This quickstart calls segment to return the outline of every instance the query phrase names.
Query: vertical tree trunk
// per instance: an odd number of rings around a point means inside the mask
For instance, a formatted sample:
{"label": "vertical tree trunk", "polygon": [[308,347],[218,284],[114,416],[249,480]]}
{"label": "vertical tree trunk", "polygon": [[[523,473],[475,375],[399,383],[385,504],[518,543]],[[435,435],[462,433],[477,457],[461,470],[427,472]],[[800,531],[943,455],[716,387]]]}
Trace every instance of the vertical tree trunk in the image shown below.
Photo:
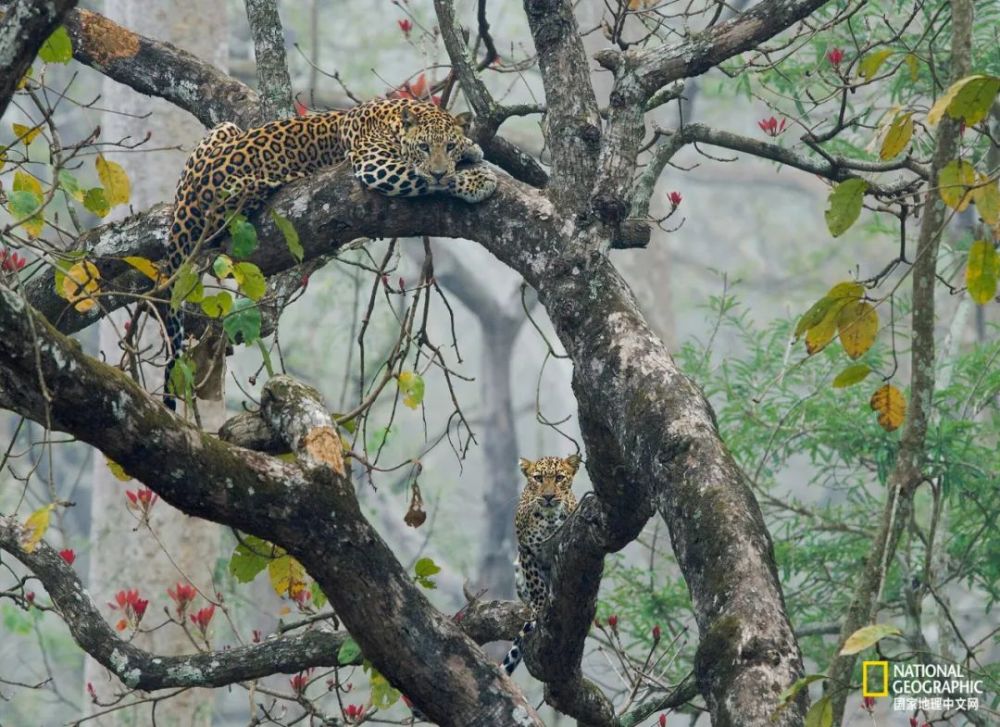
{"label": "vertical tree trunk", "polygon": [[[138,482],[120,483],[110,474],[103,458],[96,456],[93,475],[90,589],[99,605],[113,600],[118,589],[135,588],[150,602],[144,626],[159,624],[169,600],[165,589],[186,578],[213,599],[212,572],[218,552],[219,527],[207,521],[189,518],[161,501],[154,506],[151,522],[155,537],[126,512],[124,491],[138,488]],[[136,210],[172,198],[176,182],[187,152],[205,132],[200,123],[184,111],[158,99],[150,100],[112,81],[104,81],[104,107],[113,110],[102,119],[104,139],[141,139],[151,132],[149,147],[182,146],[184,150],[123,154],[114,159],[126,169],[132,184],[132,205]],[[133,30],[177,45],[224,69],[228,55],[226,11],[222,0],[105,0],[105,14]],[[212,690],[191,690],[156,706],[156,724],[171,727],[208,727],[212,719],[214,696]],[[192,645],[178,628],[168,627],[139,637],[135,643],[158,653],[174,654],[192,651]],[[103,701],[123,687],[99,665],[88,658],[85,669],[85,681],[91,683]],[[150,724],[150,704],[131,710],[120,710],[101,717],[95,724],[106,725]],[[110,362],[120,358],[117,330],[107,321],[101,323],[100,348]],[[225,418],[223,399],[199,406],[205,429],[217,429]],[[162,380],[162,368],[144,371],[148,388],[158,387]],[[159,330],[147,324],[149,345],[159,348]],[[118,318],[119,331],[124,318]]]}

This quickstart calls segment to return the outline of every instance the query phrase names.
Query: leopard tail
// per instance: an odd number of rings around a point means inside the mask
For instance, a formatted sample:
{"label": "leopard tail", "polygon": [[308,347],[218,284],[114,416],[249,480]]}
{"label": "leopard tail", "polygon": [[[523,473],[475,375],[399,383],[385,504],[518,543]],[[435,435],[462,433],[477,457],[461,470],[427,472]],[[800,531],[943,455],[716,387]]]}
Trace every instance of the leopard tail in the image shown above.
{"label": "leopard tail", "polygon": [[513,641],[509,650],[502,661],[502,666],[507,675],[511,675],[516,669],[523,659],[523,644],[526,637],[535,630],[537,621],[533,620],[524,623],[518,634]]}

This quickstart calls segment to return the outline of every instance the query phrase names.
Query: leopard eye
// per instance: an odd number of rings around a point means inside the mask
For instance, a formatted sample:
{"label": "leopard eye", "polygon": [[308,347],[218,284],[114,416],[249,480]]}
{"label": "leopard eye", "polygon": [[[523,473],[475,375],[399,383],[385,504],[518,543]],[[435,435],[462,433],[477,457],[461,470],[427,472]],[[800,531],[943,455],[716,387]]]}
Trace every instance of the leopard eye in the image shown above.
{"label": "leopard eye", "polygon": [[453,142],[449,142],[447,145],[447,151],[450,152],[454,150],[456,146],[457,145]]}
{"label": "leopard eye", "polygon": [[533,479],[537,482],[541,483],[544,479],[543,475],[539,474],[535,474],[534,476],[533,474]]}
{"label": "leopard eye", "polygon": [[564,481],[565,477],[561,474],[556,474],[555,477],[556,482],[560,483]]}
{"label": "leopard eye", "polygon": [[421,143],[419,146],[422,152],[429,153],[430,149],[430,147],[428,143]]}

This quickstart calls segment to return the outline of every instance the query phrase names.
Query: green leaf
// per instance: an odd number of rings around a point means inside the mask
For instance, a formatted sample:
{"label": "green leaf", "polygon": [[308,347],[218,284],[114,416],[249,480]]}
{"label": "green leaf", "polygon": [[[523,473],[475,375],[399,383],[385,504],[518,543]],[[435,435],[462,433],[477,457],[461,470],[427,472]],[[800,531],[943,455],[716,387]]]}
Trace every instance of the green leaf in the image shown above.
{"label": "green leaf", "polygon": [[985,240],[980,240],[972,243],[969,253],[966,275],[966,283],[971,298],[979,305],[984,305],[995,297],[998,284],[998,274],[1000,274],[1000,261],[992,243]]}
{"label": "green leaf", "polygon": [[182,356],[176,359],[170,373],[170,379],[168,383],[168,387],[171,394],[190,403],[194,389],[194,363],[186,356]]}
{"label": "green leaf", "polygon": [[237,258],[245,258],[251,255],[258,245],[257,233],[255,228],[247,219],[244,215],[237,214],[231,220],[228,226],[232,242],[231,247],[232,255]]}
{"label": "green leaf", "polygon": [[965,211],[972,198],[971,188],[976,184],[976,175],[974,167],[969,162],[961,160],[952,160],[940,172],[938,180],[940,195],[945,204],[959,212]]}
{"label": "green leaf", "polygon": [[977,211],[982,220],[992,227],[1000,224],[1000,187],[995,179],[992,183],[986,175],[978,175],[978,186],[972,192]]}
{"label": "green leaf", "polygon": [[213,263],[213,274],[221,280],[226,278],[232,275],[234,268],[232,259],[226,255],[219,255]]}
{"label": "green leaf", "polygon": [[249,298],[254,301],[260,300],[266,292],[266,281],[264,276],[257,265],[249,262],[240,262],[233,265],[233,275],[238,285],[240,291]]}
{"label": "green leaf", "polygon": [[348,637],[342,644],[338,652],[338,663],[343,666],[349,665],[355,663],[362,653],[360,647],[352,637]]}
{"label": "green leaf", "polygon": [[317,582],[313,581],[310,585],[310,590],[313,604],[317,609],[321,609],[329,601]]}
{"label": "green leaf", "polygon": [[397,384],[400,391],[403,395],[403,404],[409,408],[414,409],[418,408],[423,400],[425,387],[424,381],[420,375],[412,371],[402,371],[397,378]]}
{"label": "green leaf", "polygon": [[795,699],[798,694],[807,686],[817,681],[823,680],[829,678],[824,674],[812,674],[803,677],[797,680],[779,696],[779,701],[783,703],[788,703]]}
{"label": "green leaf", "polygon": [[233,299],[230,293],[226,291],[222,291],[214,295],[207,296],[201,301],[200,305],[205,314],[212,318],[220,318],[226,316],[231,310],[233,306]]}
{"label": "green leaf", "polygon": [[418,584],[427,589],[436,589],[436,584],[431,577],[442,570],[431,558],[425,557],[418,560],[414,566],[414,570],[416,575],[415,579]]}
{"label": "green leaf", "polygon": [[1000,77],[981,75],[971,75],[956,82],[934,103],[926,119],[931,126],[937,124],[945,112],[953,119],[961,119],[968,126],[975,125],[985,118],[1000,89]]}
{"label": "green leaf", "polygon": [[825,296],[812,305],[803,316],[799,319],[794,332],[794,336],[796,340],[805,332],[819,324],[826,316],[830,309],[836,301],[828,296]]}
{"label": "green leaf", "polygon": [[59,186],[63,191],[78,202],[84,203],[84,192],[80,186],[78,180],[71,173],[62,168],[58,173],[57,177]]}
{"label": "green leaf", "polygon": [[393,432],[392,428],[387,426],[375,430],[370,436],[367,443],[367,451],[377,451],[384,447]]}
{"label": "green leaf", "polygon": [[829,230],[834,237],[838,237],[849,229],[860,215],[864,194],[868,187],[867,181],[857,178],[852,178],[838,184],[832,190],[828,200],[829,206],[825,213],[825,217]]}
{"label": "green leaf", "polygon": [[229,571],[238,582],[245,583],[251,582],[255,577],[265,569],[275,553],[274,546],[255,536],[246,535],[242,537],[243,542],[239,543],[235,549],[229,563]]}
{"label": "green leaf", "polygon": [[171,291],[171,308],[176,311],[185,300],[196,304],[203,299],[204,291],[198,271],[191,263],[184,263],[179,270]]}
{"label": "green leaf", "polygon": [[851,655],[856,654],[872,646],[884,637],[902,634],[901,630],[894,626],[886,624],[874,624],[858,629],[848,637],[840,651],[839,655]]}
{"label": "green leaf", "polygon": [[31,619],[25,612],[9,603],[4,602],[0,607],[0,612],[4,629],[9,632],[20,635],[25,635],[31,633],[33,627]]}
{"label": "green leaf", "polygon": [[302,262],[304,255],[304,250],[301,244],[298,234],[290,220],[289,220],[272,209],[270,214],[276,226],[283,235],[290,253],[297,262]]}
{"label": "green leaf", "polygon": [[816,701],[810,708],[806,715],[805,722],[805,727],[831,727],[833,722],[833,706],[829,696],[827,695]]}
{"label": "green leaf", "polygon": [[104,189],[100,187],[88,189],[84,196],[83,203],[85,208],[97,216],[103,218],[110,212],[111,207],[106,197]]}
{"label": "green leaf", "polygon": [[893,51],[887,48],[884,48],[866,55],[859,65],[859,74],[866,80],[871,80],[877,73],[882,64],[892,55]]}
{"label": "green leaf", "polygon": [[42,204],[42,199],[32,191],[23,190],[25,191],[14,191],[9,194],[8,199],[10,211],[13,216],[18,219],[23,219],[32,216]]}
{"label": "green leaf", "polygon": [[41,60],[47,63],[68,63],[72,58],[72,51],[73,51],[71,39],[65,27],[61,25],[52,33],[39,49],[38,56]]}
{"label": "green leaf", "polygon": [[260,336],[262,321],[260,312],[256,305],[250,300],[241,298],[235,302],[232,312],[223,319],[223,327],[231,342],[250,344],[257,340]]}
{"label": "green leaf", "polygon": [[849,366],[839,373],[834,379],[832,383],[833,388],[845,388],[853,385],[865,379],[871,372],[871,368],[866,364],[854,364]]}

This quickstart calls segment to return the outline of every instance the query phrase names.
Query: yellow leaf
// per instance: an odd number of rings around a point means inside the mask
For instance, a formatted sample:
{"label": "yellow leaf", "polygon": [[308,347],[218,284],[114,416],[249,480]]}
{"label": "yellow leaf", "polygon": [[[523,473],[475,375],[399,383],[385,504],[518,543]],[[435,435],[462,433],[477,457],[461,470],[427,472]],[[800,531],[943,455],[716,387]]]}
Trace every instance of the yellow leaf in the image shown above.
{"label": "yellow leaf", "polygon": [[897,627],[885,624],[873,624],[858,629],[848,637],[840,651],[840,655],[851,655],[856,654],[872,646],[884,637],[901,635],[901,630]]}
{"label": "yellow leaf", "polygon": [[129,256],[124,258],[124,261],[151,280],[158,283],[163,281],[167,278],[162,275],[156,265],[145,257]]}
{"label": "yellow leaf", "polygon": [[875,76],[883,63],[892,55],[893,51],[887,48],[884,48],[866,55],[859,65],[859,73],[865,80],[869,80]]}
{"label": "yellow leaf", "polygon": [[286,554],[272,560],[268,564],[268,573],[271,584],[278,596],[286,596],[293,597],[305,587],[306,574],[302,565],[292,556]]}
{"label": "yellow leaf", "polygon": [[849,281],[835,284],[821,300],[814,304],[800,320],[795,331],[796,338],[806,330],[806,348],[810,355],[822,349],[830,342],[837,331],[837,321],[841,310],[847,305],[862,298],[865,290],[863,284]]}
{"label": "yellow leaf", "polygon": [[966,283],[971,298],[979,305],[984,305],[994,298],[997,292],[998,276],[1000,272],[1000,261],[992,243],[984,240],[980,240],[972,243],[970,248],[966,274]]}
{"label": "yellow leaf", "polygon": [[892,385],[886,384],[874,392],[870,401],[871,408],[878,413],[878,424],[887,431],[894,431],[904,422],[906,410],[906,402],[902,393]]}
{"label": "yellow leaf", "polygon": [[805,340],[807,353],[812,355],[826,347],[833,338],[837,330],[837,321],[839,313],[844,304],[833,304],[821,321],[806,332]]}
{"label": "yellow leaf", "polygon": [[978,175],[979,186],[972,190],[972,197],[974,201],[979,215],[988,225],[995,226],[1000,222],[1000,189],[996,180],[990,182],[986,175]]}
{"label": "yellow leaf", "polygon": [[29,553],[33,552],[49,527],[51,511],[53,510],[55,504],[50,504],[40,508],[32,513],[27,519],[24,524],[24,532],[21,538],[21,545],[24,551]]}
{"label": "yellow leaf", "polygon": [[87,312],[96,305],[96,301],[91,295],[100,291],[100,272],[94,264],[88,261],[75,263],[66,273],[63,282],[61,296],[74,305],[75,309],[79,312]]}
{"label": "yellow leaf", "polygon": [[31,144],[31,142],[41,133],[41,127],[39,126],[32,127],[16,123],[12,123],[12,127],[13,133],[18,140],[23,142],[26,146]]}
{"label": "yellow leaf", "polygon": [[837,320],[837,325],[840,339],[846,353],[853,359],[857,359],[872,346],[876,338],[879,323],[877,311],[872,305],[864,301],[855,301],[849,303],[842,308]]}
{"label": "yellow leaf", "polygon": [[38,195],[40,202],[43,197],[43,192],[41,184],[35,177],[18,169],[15,173],[13,185],[14,191],[28,191]]}
{"label": "yellow leaf", "polygon": [[945,204],[959,212],[964,211],[967,207],[972,198],[971,189],[976,183],[976,173],[974,167],[968,162],[960,160],[952,160],[940,172],[938,180],[940,195]]}
{"label": "yellow leaf", "polygon": [[7,147],[3,147],[5,148],[0,149],[0,170],[4,169],[7,159]]}
{"label": "yellow leaf", "polygon": [[910,53],[904,57],[905,62],[908,67],[911,82],[917,81],[919,77],[919,60],[914,54]]}
{"label": "yellow leaf", "polygon": [[829,695],[824,695],[811,706],[806,715],[805,720],[804,727],[831,727],[833,722],[833,707],[831,699]]}
{"label": "yellow leaf", "polygon": [[130,181],[124,169],[115,162],[107,160],[100,154],[95,161],[97,174],[105,191],[105,195],[108,202],[112,207],[128,203],[130,196]]}
{"label": "yellow leaf", "polygon": [[26,87],[29,80],[33,75],[33,67],[29,67],[26,72],[19,81],[16,87],[17,90],[22,90]]}
{"label": "yellow leaf", "polygon": [[896,116],[891,125],[883,141],[880,152],[880,159],[889,160],[899,155],[908,145],[913,133],[912,113],[906,112]]}
{"label": "yellow leaf", "polygon": [[929,125],[937,125],[946,111],[951,118],[963,120],[970,127],[985,118],[1000,88],[1000,77],[980,75],[972,75],[955,82],[934,104],[928,114],[927,121]]}
{"label": "yellow leaf", "polygon": [[125,472],[122,466],[113,460],[106,457],[106,463],[109,470],[116,479],[120,481],[129,481],[133,478]]}

